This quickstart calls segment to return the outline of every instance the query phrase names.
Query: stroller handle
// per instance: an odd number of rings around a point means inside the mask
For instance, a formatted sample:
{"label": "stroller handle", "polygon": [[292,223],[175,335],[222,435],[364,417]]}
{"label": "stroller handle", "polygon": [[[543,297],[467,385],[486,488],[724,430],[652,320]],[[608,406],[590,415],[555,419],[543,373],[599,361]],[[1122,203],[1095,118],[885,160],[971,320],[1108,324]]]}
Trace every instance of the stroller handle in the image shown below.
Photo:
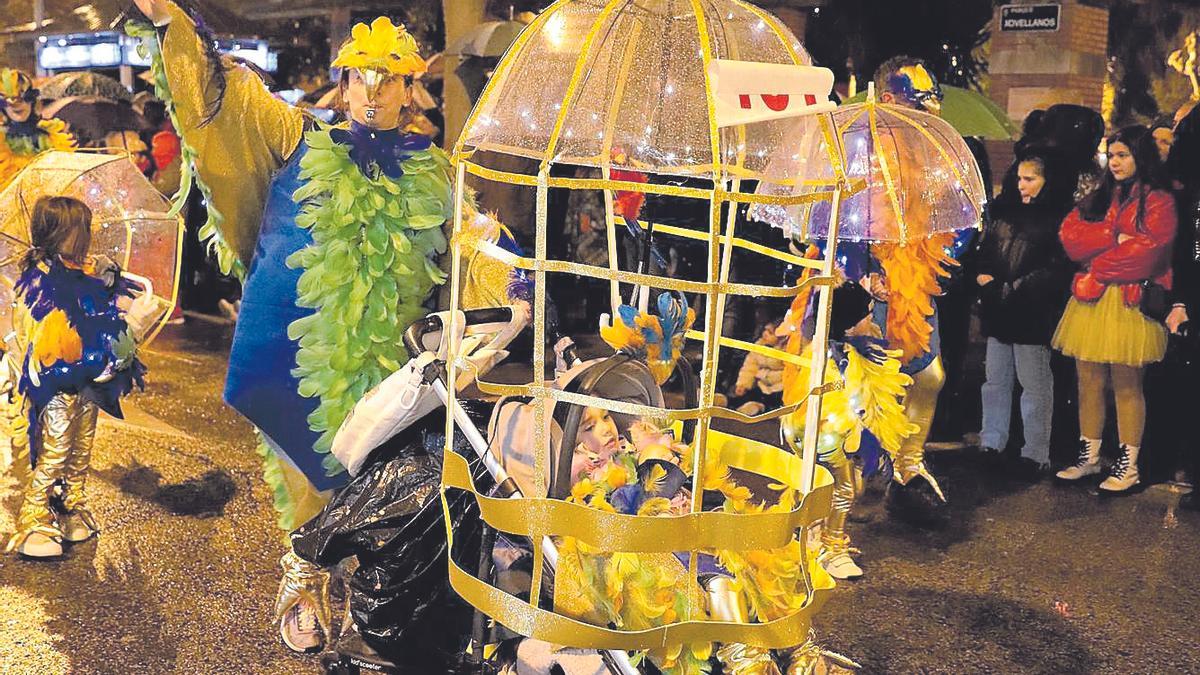
{"label": "stroller handle", "polygon": [[[427,335],[444,329],[442,318],[437,314],[431,314],[413,323],[403,334],[403,343],[411,358],[415,358],[427,350],[424,344],[424,339]],[[466,324],[506,323],[511,321],[513,316],[511,308],[507,307],[496,307],[468,310],[463,312]]]}

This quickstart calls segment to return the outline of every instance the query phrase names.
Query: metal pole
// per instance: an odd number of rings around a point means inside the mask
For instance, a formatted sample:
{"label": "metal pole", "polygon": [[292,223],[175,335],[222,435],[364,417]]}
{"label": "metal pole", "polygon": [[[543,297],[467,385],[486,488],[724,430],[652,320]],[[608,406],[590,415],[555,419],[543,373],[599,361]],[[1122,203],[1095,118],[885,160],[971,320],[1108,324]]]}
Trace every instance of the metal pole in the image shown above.
{"label": "metal pole", "polygon": [[[806,419],[802,446],[801,485],[802,492],[806,494],[813,490],[822,407],[821,395],[812,393],[824,385],[826,366],[828,362],[828,345],[833,287],[827,284],[818,288],[818,304],[810,370],[809,393],[806,409]],[[846,187],[843,180],[839,182],[832,196],[830,220],[826,240],[825,258],[822,262],[821,275],[827,278],[832,277],[834,270],[842,193]],[[831,153],[837,153],[836,161],[840,163],[842,150],[839,136],[833,114],[829,112],[827,143]]]}
{"label": "metal pole", "polygon": [[44,0],[34,0],[33,5],[34,35],[35,59],[35,72],[38,77],[42,77],[46,74],[40,63],[41,40],[40,39],[45,21],[45,4]]}

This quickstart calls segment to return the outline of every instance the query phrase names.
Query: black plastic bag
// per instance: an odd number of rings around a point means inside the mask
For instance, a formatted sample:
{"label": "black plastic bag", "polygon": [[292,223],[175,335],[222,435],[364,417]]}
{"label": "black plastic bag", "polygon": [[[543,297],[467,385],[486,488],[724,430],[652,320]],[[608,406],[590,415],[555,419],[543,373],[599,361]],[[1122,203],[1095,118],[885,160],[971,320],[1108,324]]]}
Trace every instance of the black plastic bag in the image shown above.
{"label": "black plastic bag", "polygon": [[[458,665],[471,629],[472,609],[450,589],[447,573],[447,543],[438,488],[442,465],[444,417],[433,413],[376,449],[361,472],[335,496],[322,512],[292,534],[293,549],[301,557],[325,568],[357,555],[359,566],[350,579],[350,612],[364,641],[382,656],[415,672],[451,672]],[[456,491],[447,494],[455,533],[455,560],[469,570],[478,556],[480,524],[477,506],[469,494]],[[455,449],[467,459],[476,459],[476,454],[459,432],[455,434]],[[480,489],[486,489],[486,474],[478,461],[471,462]]]}

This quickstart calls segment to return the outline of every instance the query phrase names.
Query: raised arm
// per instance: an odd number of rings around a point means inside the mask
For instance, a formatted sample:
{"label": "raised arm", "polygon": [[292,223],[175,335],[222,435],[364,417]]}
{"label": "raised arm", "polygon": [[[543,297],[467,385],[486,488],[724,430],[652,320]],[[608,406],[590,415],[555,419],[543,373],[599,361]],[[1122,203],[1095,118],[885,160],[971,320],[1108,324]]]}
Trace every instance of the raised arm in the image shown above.
{"label": "raised arm", "polygon": [[248,268],[251,261],[270,180],[300,144],[305,123],[301,112],[270,94],[257,74],[228,60],[223,61],[224,86],[219,86],[220,74],[208,55],[191,17],[170,0],[136,0],[138,6],[160,29],[161,74],[157,83],[158,95],[167,102],[185,149],[185,159],[191,160],[211,208],[207,236],[215,239],[218,249],[225,245],[235,258],[219,250],[223,268]]}

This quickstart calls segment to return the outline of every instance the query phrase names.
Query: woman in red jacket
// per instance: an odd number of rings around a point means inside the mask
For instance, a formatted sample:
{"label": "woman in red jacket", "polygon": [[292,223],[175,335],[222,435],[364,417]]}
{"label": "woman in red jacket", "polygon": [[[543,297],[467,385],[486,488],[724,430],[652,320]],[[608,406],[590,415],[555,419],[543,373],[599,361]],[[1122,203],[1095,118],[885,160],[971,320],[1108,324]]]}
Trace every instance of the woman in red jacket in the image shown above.
{"label": "woman in red jacket", "polygon": [[1106,410],[1105,391],[1111,382],[1116,404],[1121,455],[1100,488],[1112,492],[1126,491],[1138,482],[1137,459],[1145,422],[1145,402],[1142,386],[1144,365],[1162,360],[1168,339],[1164,324],[1142,313],[1143,294],[1171,287],[1171,255],[1177,220],[1173,198],[1167,190],[1162,165],[1153,138],[1143,126],[1124,128],[1108,140],[1108,172],[1100,186],[1064,219],[1060,234],[1066,253],[1084,269],[1074,279],[1071,298],[1053,338],[1053,346],[1077,361],[1081,436],[1078,461],[1057,474],[1060,479],[1075,480],[1101,472],[1099,455]]}

